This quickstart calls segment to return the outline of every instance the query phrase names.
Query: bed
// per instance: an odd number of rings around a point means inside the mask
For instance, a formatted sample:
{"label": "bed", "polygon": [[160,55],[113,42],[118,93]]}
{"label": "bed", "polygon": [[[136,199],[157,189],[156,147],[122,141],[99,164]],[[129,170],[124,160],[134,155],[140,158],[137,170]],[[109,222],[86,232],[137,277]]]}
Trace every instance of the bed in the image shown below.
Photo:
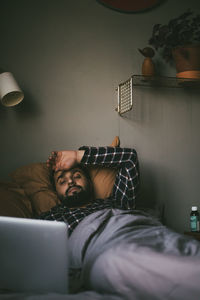
{"label": "bed", "polygon": [[[75,229],[69,238],[69,259],[70,263],[69,274],[69,280],[70,290],[69,294],[38,294],[7,292],[0,291],[0,299],[23,299],[27,300],[42,299],[67,299],[87,300],[110,299],[137,299],[141,300],[162,299],[185,299],[200,300],[200,243],[192,238],[172,231],[162,224],[161,216],[156,211],[136,208],[135,210],[105,209],[94,213],[86,217]],[[32,218],[58,204],[59,200],[52,187],[49,170],[43,162],[20,167],[11,174],[11,182],[0,182],[0,215],[19,217]],[[94,167],[90,170],[95,189],[96,198],[102,197],[104,198],[110,195],[116,174],[116,170]],[[120,142],[116,137],[111,146],[115,146]]]}

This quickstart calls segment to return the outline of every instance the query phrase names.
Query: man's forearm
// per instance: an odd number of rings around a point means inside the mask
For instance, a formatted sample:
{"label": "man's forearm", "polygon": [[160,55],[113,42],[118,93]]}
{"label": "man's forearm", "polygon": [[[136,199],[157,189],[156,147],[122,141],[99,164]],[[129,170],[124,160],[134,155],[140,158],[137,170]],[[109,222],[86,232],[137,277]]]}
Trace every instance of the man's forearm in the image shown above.
{"label": "man's forearm", "polygon": [[107,167],[122,167],[129,162],[131,162],[137,165],[137,154],[135,150],[130,148],[110,147],[82,147],[78,150],[85,150],[85,152],[83,156],[82,157],[81,163],[86,164],[97,165],[101,165]]}
{"label": "man's forearm", "polygon": [[77,152],[77,163],[81,163],[81,161],[84,155],[85,151],[83,150],[79,150],[75,151]]}
{"label": "man's forearm", "polygon": [[52,168],[54,171],[71,169],[72,168],[81,162],[82,159],[84,155],[85,150],[70,150],[68,151],[56,151],[52,152],[47,161],[47,166]]}

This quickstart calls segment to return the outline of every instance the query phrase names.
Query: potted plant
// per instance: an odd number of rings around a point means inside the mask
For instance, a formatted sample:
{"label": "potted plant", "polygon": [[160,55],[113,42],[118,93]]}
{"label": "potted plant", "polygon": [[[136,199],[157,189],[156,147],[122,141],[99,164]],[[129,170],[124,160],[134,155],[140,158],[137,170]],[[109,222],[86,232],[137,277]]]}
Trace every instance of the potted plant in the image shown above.
{"label": "potted plant", "polygon": [[200,78],[200,15],[198,14],[195,15],[191,10],[187,10],[186,12],[180,15],[180,16],[169,21],[167,25],[156,24],[154,25],[151,38],[149,40],[149,44],[153,46],[157,50],[161,50],[161,55],[166,62],[170,62],[174,58],[177,71],[177,77],[196,77]]}

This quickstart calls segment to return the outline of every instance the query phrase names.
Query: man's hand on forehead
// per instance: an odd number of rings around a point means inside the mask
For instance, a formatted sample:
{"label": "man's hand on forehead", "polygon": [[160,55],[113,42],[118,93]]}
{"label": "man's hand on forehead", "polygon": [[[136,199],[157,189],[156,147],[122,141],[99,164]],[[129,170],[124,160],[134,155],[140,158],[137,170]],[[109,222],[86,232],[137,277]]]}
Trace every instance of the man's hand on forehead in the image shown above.
{"label": "man's hand on forehead", "polygon": [[73,151],[53,151],[49,157],[47,161],[47,166],[50,167],[56,172],[59,170],[68,170],[74,167],[79,163],[80,163],[82,158],[84,154],[84,151],[82,150],[75,151],[71,150]]}

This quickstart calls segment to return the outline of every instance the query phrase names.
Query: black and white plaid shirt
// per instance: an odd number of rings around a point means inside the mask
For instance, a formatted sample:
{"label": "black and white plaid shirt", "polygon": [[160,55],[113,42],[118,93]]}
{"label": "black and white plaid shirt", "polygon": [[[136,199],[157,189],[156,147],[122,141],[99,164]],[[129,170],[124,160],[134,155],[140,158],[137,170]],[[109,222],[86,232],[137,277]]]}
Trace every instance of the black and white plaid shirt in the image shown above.
{"label": "black and white plaid shirt", "polygon": [[98,199],[93,202],[82,208],[75,208],[71,209],[67,207],[63,204],[60,204],[54,207],[49,211],[41,214],[39,217],[40,219],[60,221],[65,221],[68,225],[68,230],[70,235],[74,228],[88,215],[99,210],[107,208],[132,209],[135,207],[135,199],[138,191],[139,185],[139,167],[136,150],[128,148],[112,147],[81,147],[80,150],[85,150],[84,156],[81,161],[81,164],[88,165],[97,165],[107,167],[111,167],[118,168],[118,171],[114,185],[111,198],[105,199]]}

